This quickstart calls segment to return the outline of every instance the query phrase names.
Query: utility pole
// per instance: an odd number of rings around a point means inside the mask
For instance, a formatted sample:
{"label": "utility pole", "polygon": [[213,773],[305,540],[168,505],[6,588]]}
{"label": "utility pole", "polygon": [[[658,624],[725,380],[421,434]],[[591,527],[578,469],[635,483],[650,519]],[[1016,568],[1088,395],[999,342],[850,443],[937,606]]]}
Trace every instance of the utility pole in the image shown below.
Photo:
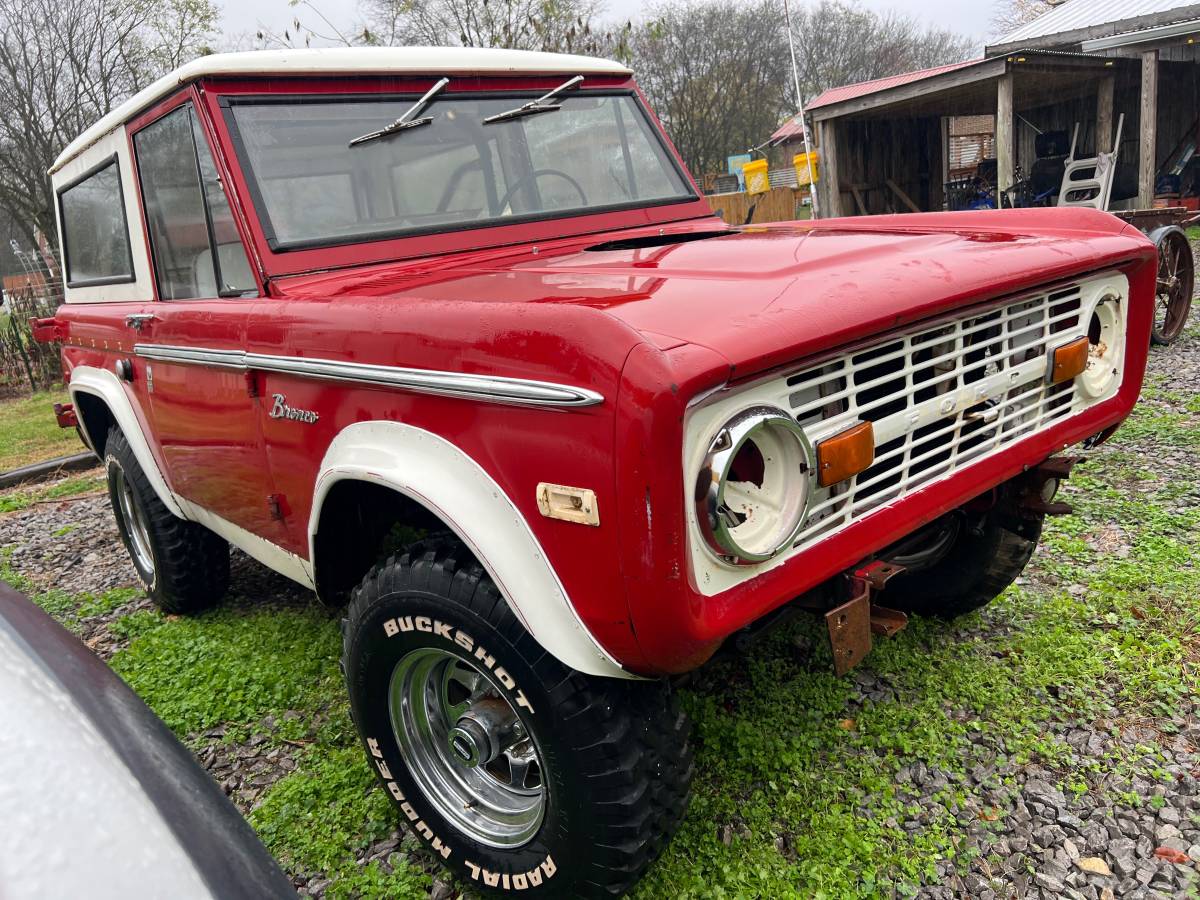
{"label": "utility pole", "polygon": [[817,218],[819,213],[818,198],[812,165],[811,148],[808,130],[805,116],[792,30],[792,22],[788,0],[783,0],[785,15],[788,41],[796,95],[797,113],[801,126],[808,170],[810,195],[812,203],[813,218]]}

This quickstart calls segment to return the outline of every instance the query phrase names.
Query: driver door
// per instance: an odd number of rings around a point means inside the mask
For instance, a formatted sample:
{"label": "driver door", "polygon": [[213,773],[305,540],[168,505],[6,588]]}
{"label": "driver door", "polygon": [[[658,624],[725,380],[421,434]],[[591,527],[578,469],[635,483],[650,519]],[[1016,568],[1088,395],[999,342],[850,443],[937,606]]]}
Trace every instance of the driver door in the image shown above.
{"label": "driver door", "polygon": [[135,338],[146,364],[146,382],[154,431],[159,441],[170,484],[179,496],[227,521],[278,544],[283,542],[283,526],[274,513],[271,482],[254,399],[244,369],[230,362],[244,349],[249,310],[260,293],[217,172],[213,156],[193,103],[186,94],[183,102],[169,101],[131,135],[154,266],[158,298]]}

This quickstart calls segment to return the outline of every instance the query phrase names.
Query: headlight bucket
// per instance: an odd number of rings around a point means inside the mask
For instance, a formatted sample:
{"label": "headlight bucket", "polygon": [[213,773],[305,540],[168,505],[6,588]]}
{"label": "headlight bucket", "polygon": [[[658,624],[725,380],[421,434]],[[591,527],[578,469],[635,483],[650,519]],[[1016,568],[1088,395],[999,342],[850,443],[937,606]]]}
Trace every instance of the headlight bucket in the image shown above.
{"label": "headlight bucket", "polygon": [[1125,340],[1124,319],[1121,308],[1121,299],[1113,294],[1106,294],[1098,300],[1092,308],[1088,323],[1089,350],[1086,368],[1076,379],[1078,385],[1087,396],[1094,398],[1100,398],[1111,388],[1119,373]]}
{"label": "headlight bucket", "polygon": [[758,406],[744,410],[726,422],[712,440],[697,477],[695,497],[697,519],[710,549],[718,556],[741,566],[767,561],[792,545],[803,527],[810,497],[814,455],[810,441],[795,420],[783,410],[768,406]]}

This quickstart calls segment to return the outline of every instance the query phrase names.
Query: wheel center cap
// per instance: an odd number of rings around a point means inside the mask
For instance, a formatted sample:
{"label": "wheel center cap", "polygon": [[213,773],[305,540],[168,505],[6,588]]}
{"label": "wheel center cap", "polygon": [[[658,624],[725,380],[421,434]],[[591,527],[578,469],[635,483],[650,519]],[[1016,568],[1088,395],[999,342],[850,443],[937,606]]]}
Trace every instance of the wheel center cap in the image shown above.
{"label": "wheel center cap", "polygon": [[491,741],[485,729],[474,720],[464,717],[449,732],[447,737],[449,750],[455,760],[466,767],[473,768],[489,761],[494,755]]}

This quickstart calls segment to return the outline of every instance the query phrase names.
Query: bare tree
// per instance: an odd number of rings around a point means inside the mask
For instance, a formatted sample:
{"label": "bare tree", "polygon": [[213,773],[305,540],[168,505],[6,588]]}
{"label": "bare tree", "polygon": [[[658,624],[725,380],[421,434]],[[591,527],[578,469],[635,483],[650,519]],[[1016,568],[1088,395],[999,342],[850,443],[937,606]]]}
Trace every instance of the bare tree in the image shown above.
{"label": "bare tree", "polygon": [[53,205],[47,170],[68,142],[124,99],[166,71],[207,50],[206,40],[216,26],[217,12],[210,0],[121,0],[0,0],[0,155],[0,206],[21,230],[29,246],[35,246],[35,230],[55,240]]}
{"label": "bare tree", "polygon": [[510,48],[593,54],[610,53],[620,43],[621,30],[611,31],[596,26],[596,18],[602,8],[600,0],[365,0],[361,8],[367,21],[363,33],[369,42],[387,45],[412,44]]}
{"label": "bare tree", "polygon": [[790,81],[787,45],[781,23],[783,11],[775,0],[715,0],[701,4],[670,0],[651,9],[651,20],[638,28],[631,42],[633,65],[642,88],[689,166],[696,174],[724,168],[725,157],[758,145],[773,131],[787,106]]}
{"label": "bare tree", "polygon": [[1032,21],[1060,4],[1065,0],[1003,0],[997,7],[991,23],[997,37],[1002,38],[1018,28]]}
{"label": "bare tree", "polygon": [[[642,86],[689,166],[698,174],[724,168],[725,157],[762,144],[783,118],[794,113],[796,106],[781,0],[706,0],[702,2],[668,0],[650,10],[650,19],[638,28],[631,42],[634,67]],[[972,41],[949,31],[921,26],[914,18],[894,13],[878,14],[846,0],[823,0],[793,10],[793,22],[802,91],[807,99],[828,88],[965,59],[971,54]]]}
{"label": "bare tree", "polygon": [[876,13],[846,0],[821,0],[800,10],[794,18],[794,31],[802,89],[808,99],[830,88],[964,60],[970,57],[975,48],[971,39],[945,29],[923,26],[913,17],[894,12]]}

